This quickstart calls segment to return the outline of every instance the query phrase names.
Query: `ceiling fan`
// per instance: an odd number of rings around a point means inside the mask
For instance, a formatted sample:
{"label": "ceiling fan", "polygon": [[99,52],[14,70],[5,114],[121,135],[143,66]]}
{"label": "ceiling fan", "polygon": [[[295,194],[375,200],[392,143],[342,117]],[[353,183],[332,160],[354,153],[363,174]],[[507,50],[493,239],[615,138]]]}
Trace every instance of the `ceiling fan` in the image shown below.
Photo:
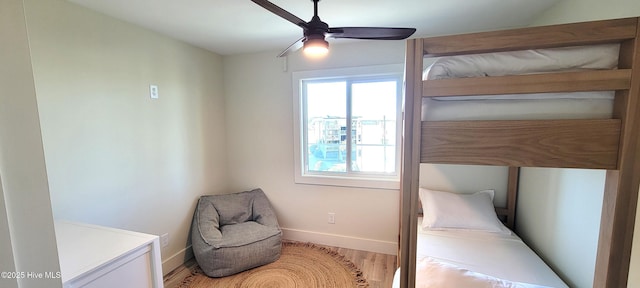
{"label": "ceiling fan", "polygon": [[413,28],[366,27],[331,27],[326,23],[320,20],[318,13],[318,4],[319,0],[310,0],[314,2],[314,17],[308,22],[305,21],[274,4],[266,0],[250,0],[275,14],[302,28],[304,36],[284,50],[278,57],[282,57],[303,47],[305,54],[312,56],[320,56],[328,53],[328,44],[325,37],[332,38],[367,39],[370,40],[400,40],[405,39],[412,35],[417,29]]}

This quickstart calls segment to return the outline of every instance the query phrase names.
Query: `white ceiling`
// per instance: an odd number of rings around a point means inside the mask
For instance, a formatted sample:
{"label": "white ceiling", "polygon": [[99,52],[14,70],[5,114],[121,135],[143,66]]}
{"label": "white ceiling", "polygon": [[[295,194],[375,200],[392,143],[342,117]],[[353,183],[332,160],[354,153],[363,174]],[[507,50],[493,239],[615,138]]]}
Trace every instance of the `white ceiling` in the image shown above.
{"label": "white ceiling", "polygon": [[[273,50],[283,50],[302,36],[302,29],[268,11],[248,0],[67,0],[85,7],[152,30],[223,55],[228,55]],[[542,12],[561,0],[324,0],[319,3],[319,17],[331,27],[367,26],[380,27],[406,27],[417,28],[417,32],[411,38],[458,33],[480,31],[527,26]],[[309,0],[270,0],[275,4],[304,20],[309,20],[313,15],[313,3]]]}

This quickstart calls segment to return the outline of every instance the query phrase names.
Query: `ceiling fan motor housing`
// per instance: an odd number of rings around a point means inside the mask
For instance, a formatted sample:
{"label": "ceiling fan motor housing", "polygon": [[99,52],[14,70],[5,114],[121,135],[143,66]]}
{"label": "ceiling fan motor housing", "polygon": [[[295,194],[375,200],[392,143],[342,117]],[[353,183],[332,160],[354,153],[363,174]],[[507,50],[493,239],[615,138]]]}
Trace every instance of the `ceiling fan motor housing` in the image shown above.
{"label": "ceiling fan motor housing", "polygon": [[311,37],[316,38],[320,38],[315,36],[320,36],[324,39],[325,34],[328,33],[329,29],[329,25],[326,23],[320,20],[319,16],[314,16],[310,22],[308,22],[308,26],[304,31],[304,35],[308,39]]}

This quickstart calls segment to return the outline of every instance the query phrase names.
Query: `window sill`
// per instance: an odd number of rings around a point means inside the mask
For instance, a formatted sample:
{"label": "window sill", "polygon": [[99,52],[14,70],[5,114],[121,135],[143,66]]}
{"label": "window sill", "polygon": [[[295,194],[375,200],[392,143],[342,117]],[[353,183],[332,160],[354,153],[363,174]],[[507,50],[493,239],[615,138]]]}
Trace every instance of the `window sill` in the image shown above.
{"label": "window sill", "polygon": [[321,175],[296,175],[295,180],[295,184],[322,185],[327,186],[350,187],[392,190],[400,190],[400,181],[396,179],[362,178],[358,177],[341,177]]}

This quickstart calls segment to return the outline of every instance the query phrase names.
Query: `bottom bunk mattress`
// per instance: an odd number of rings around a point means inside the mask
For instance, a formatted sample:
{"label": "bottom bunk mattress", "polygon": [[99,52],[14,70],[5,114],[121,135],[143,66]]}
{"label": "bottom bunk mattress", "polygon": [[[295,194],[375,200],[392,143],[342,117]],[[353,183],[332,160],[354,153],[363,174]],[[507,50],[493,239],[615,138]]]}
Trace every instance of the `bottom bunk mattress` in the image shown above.
{"label": "bottom bunk mattress", "polygon": [[[420,217],[418,226],[416,287],[438,287],[442,288],[453,287],[569,287],[514,233],[495,233],[480,231],[458,230],[424,230],[421,225],[422,219]],[[393,288],[400,287],[399,268],[394,275]]]}

